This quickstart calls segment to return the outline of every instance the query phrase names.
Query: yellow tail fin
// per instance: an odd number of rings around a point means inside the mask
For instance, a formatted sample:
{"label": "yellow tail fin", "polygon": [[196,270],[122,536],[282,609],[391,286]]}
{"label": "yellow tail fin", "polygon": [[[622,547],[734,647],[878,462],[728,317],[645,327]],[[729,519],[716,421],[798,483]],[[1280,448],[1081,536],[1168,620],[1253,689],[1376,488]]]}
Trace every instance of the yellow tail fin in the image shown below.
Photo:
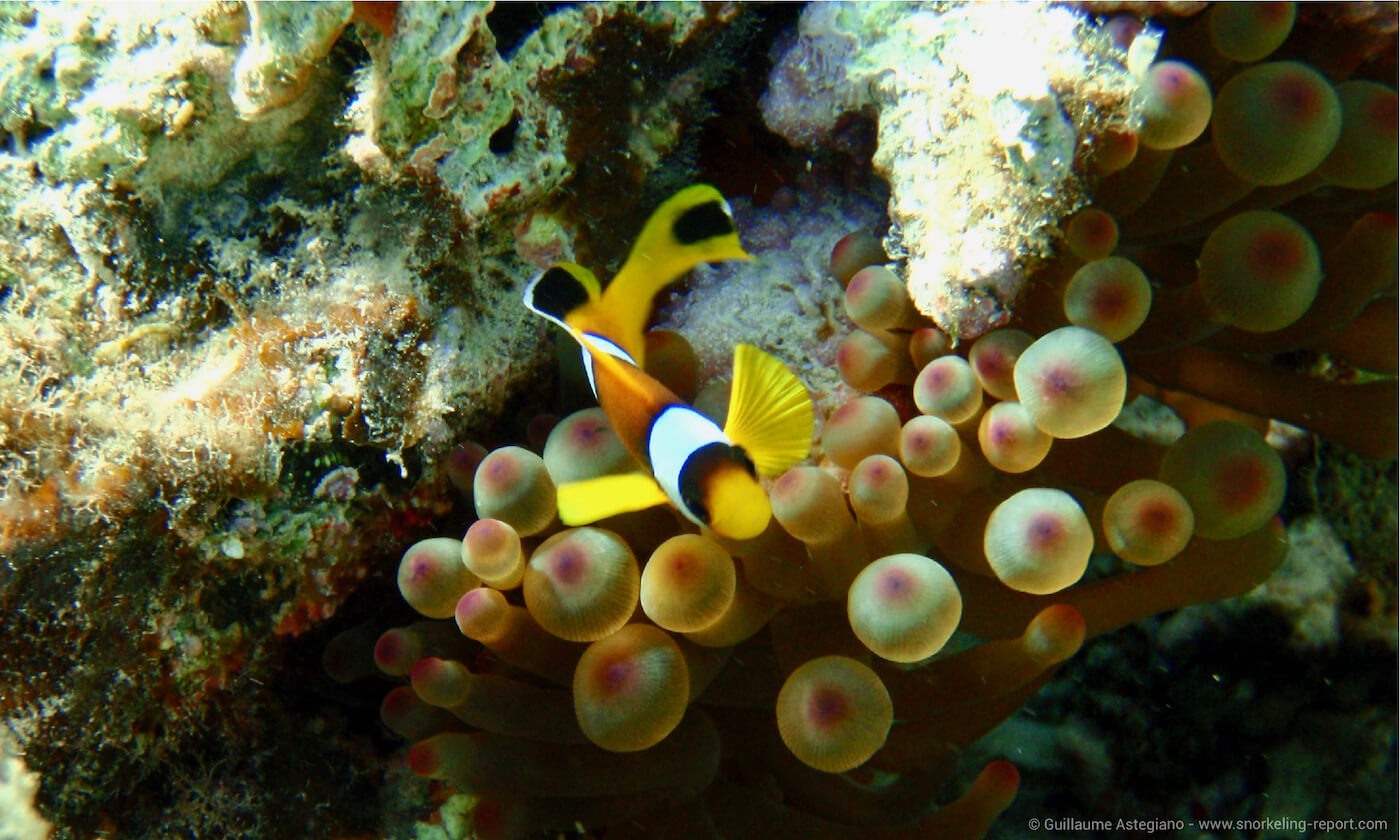
{"label": "yellow tail fin", "polygon": [[775,477],[806,456],[810,450],[814,421],[812,404],[806,387],[783,363],[752,346],[741,344],[735,350],[734,375],[724,433],[748,453],[760,475]]}

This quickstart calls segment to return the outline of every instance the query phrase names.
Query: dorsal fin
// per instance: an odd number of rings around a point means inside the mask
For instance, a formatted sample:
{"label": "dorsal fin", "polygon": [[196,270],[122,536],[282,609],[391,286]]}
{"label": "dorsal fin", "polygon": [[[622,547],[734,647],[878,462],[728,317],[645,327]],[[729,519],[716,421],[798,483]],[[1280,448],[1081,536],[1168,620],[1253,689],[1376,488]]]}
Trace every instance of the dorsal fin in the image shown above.
{"label": "dorsal fin", "polygon": [[621,332],[621,336],[609,336],[642,365],[644,359],[643,334],[656,294],[700,263],[735,259],[748,260],[753,259],[742,249],[728,204],[714,187],[701,184],[683,189],[662,204],[648,220],[622,268],[602,293],[602,309]]}
{"label": "dorsal fin", "polygon": [[740,344],[735,349],[734,375],[724,433],[748,454],[760,475],[769,477],[778,475],[809,454],[814,423],[812,404],[806,387],[782,362],[750,345]]}

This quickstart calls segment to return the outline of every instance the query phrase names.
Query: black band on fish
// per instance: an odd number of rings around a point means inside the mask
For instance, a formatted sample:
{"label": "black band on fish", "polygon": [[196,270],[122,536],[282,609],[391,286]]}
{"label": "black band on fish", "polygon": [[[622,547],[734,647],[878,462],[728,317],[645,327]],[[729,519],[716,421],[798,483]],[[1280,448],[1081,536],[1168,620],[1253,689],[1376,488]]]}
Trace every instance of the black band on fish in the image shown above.
{"label": "black band on fish", "polygon": [[722,442],[714,442],[696,449],[689,457],[680,471],[679,489],[682,500],[696,518],[708,524],[710,520],[707,502],[708,489],[716,472],[728,466],[739,465],[752,477],[755,473],[754,465],[742,449]]}
{"label": "black band on fish", "polygon": [[723,204],[718,201],[710,201],[689,208],[680,214],[672,226],[672,234],[681,245],[690,245],[709,239],[734,233],[735,229],[733,221]]}

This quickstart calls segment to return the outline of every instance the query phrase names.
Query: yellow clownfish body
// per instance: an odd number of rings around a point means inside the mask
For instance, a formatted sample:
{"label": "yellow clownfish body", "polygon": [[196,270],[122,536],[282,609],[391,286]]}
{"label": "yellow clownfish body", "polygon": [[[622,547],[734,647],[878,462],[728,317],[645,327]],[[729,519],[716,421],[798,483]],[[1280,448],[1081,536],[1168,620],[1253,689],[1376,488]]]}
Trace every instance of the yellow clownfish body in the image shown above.
{"label": "yellow clownfish body", "polygon": [[727,204],[714,188],[700,184],[675,194],[652,215],[618,276],[604,291],[590,271],[574,264],[557,264],[534,279],[525,292],[526,307],[566,329],[581,345],[591,386],[620,441],[650,472],[607,476],[561,485],[558,489],[559,514],[563,523],[574,526],[668,502],[693,521],[733,540],[757,537],[767,526],[772,512],[759,477],[776,476],[808,454],[813,422],[811,402],[805,387],[781,362],[748,345],[738,345],[728,415],[723,428],[695,410],[642,369],[644,346],[643,331],[655,293],[701,262],[751,258],[742,250]]}

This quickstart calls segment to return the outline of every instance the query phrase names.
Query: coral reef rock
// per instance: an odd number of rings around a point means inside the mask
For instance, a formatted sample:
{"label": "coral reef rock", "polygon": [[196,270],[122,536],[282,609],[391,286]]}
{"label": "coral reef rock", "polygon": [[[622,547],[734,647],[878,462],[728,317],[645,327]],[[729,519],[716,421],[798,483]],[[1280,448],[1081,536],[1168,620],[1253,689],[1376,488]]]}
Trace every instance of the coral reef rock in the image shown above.
{"label": "coral reef rock", "polygon": [[1049,253],[1058,221],[1087,200],[1074,166],[1102,131],[1133,128],[1135,78],[1128,68],[1128,55],[1078,12],[1060,7],[987,4],[927,7],[902,4],[819,3],[804,10],[795,41],[778,59],[761,105],[768,127],[800,146],[819,146],[847,112],[866,110],[876,113],[880,129],[874,167],[890,183],[892,228],[885,244],[890,256],[903,261],[910,294],[918,309],[955,337],[972,338],[1007,321],[1009,305],[1020,289],[1028,263]]}

